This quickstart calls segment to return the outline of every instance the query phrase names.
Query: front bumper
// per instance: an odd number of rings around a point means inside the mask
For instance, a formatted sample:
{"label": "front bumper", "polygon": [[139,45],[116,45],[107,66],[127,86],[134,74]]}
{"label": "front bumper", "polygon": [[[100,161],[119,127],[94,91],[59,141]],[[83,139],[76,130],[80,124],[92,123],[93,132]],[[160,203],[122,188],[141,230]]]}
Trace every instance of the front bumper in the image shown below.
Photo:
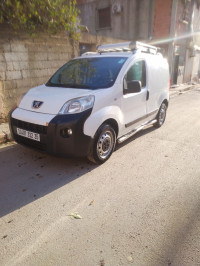
{"label": "front bumper", "polygon": [[[10,126],[11,132],[15,141],[21,144],[37,149],[48,152],[48,153],[60,156],[76,156],[83,157],[89,155],[90,148],[92,141],[92,137],[88,136],[83,133],[83,129],[84,123],[91,113],[92,109],[90,109],[78,114],[56,115],[46,126],[33,123],[26,122],[21,119],[15,118],[12,117],[12,112],[10,115]],[[36,133],[40,134],[40,141],[37,141],[20,136],[17,133],[17,128],[19,128]],[[72,135],[64,134],[68,129],[72,129]]]}

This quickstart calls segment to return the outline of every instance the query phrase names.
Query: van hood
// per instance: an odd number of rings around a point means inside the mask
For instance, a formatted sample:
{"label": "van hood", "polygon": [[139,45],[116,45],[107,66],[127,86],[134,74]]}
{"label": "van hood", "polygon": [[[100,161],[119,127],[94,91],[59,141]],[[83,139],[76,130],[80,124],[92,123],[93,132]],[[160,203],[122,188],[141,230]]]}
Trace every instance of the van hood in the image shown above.
{"label": "van hood", "polygon": [[[42,85],[31,89],[25,94],[20,103],[18,107],[22,109],[28,110],[30,111],[48,114],[52,114],[57,115],[60,110],[65,103],[70,100],[76,98],[83,97],[89,95],[95,95],[94,91],[93,91],[86,89],[69,88],[53,87],[49,87],[45,85]],[[33,107],[33,102],[35,101],[42,102],[38,109]]]}

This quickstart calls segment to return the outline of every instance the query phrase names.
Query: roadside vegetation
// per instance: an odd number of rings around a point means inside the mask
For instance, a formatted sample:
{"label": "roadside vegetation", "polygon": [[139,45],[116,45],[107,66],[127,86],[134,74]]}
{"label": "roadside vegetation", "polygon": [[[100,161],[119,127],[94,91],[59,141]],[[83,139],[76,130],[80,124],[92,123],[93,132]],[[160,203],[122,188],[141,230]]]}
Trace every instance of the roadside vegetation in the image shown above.
{"label": "roadside vegetation", "polygon": [[8,23],[16,31],[24,30],[25,31],[32,35],[39,32],[46,32],[55,34],[60,31],[65,30],[70,37],[76,41],[79,37],[79,31],[80,29],[78,16],[79,12],[77,8],[76,0],[31,0],[27,1],[21,0],[0,0],[0,24],[4,23]]}

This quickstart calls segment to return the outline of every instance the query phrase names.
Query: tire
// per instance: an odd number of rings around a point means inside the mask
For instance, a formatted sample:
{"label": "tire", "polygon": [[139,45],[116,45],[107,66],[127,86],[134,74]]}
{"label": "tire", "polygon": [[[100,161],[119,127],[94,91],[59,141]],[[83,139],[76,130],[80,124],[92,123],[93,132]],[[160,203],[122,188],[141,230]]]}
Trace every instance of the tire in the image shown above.
{"label": "tire", "polygon": [[167,105],[164,103],[162,103],[156,118],[157,120],[157,121],[154,125],[154,127],[158,128],[162,126],[164,124],[166,116],[167,109]]}
{"label": "tire", "polygon": [[116,142],[116,134],[114,129],[108,124],[102,124],[96,133],[94,139],[90,154],[89,153],[88,159],[93,162],[97,164],[101,164],[108,160],[112,154],[115,148]]}

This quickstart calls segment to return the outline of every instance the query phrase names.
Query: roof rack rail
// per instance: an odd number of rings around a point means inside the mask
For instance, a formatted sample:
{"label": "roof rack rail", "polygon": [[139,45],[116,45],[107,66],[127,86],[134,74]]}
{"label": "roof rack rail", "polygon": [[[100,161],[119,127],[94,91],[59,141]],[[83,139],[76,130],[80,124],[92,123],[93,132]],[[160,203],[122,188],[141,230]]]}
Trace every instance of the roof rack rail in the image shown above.
{"label": "roof rack rail", "polygon": [[97,47],[97,51],[100,53],[113,52],[118,52],[131,51],[140,50],[143,52],[154,54],[157,54],[160,48],[144,43],[136,41],[137,42],[128,42],[112,44],[101,45]]}
{"label": "roof rack rail", "polygon": [[80,55],[82,56],[89,55],[93,55],[99,53],[97,52],[86,52]]}

